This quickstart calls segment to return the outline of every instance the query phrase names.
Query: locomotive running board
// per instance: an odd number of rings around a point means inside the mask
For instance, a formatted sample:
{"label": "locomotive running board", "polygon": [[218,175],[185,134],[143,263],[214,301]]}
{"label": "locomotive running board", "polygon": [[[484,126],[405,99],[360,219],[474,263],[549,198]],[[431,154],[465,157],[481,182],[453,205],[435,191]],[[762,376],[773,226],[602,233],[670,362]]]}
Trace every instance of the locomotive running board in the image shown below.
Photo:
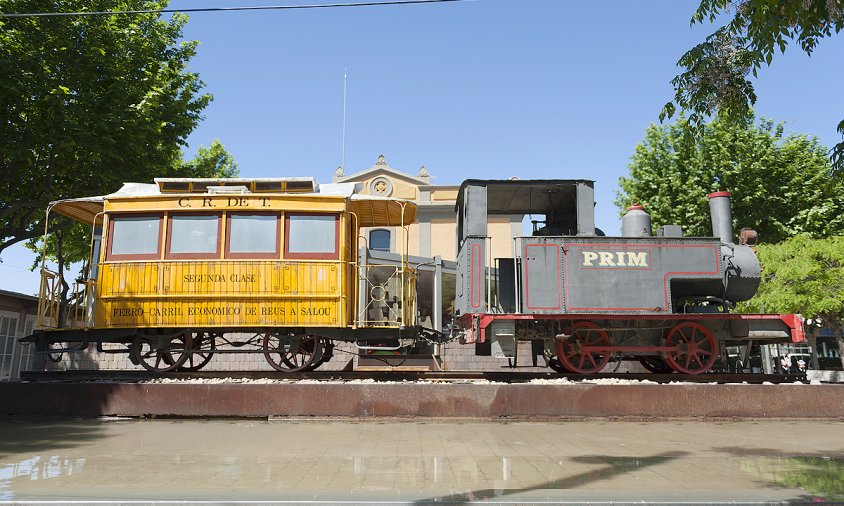
{"label": "locomotive running board", "polygon": [[[512,314],[470,313],[461,316],[458,320],[460,327],[468,330],[461,335],[461,342],[469,344],[473,342],[486,343],[486,329],[494,320],[560,321],[628,320],[639,321],[656,320],[664,322],[675,321],[694,321],[698,322],[713,321],[727,321],[734,322],[734,327],[746,327],[746,332],[738,332],[731,339],[747,340],[788,339],[788,334],[771,328],[771,323],[778,323],[785,326],[790,332],[790,339],[793,344],[806,341],[803,316],[799,314],[749,314],[727,313],[682,313],[660,314],[603,314],[599,313],[581,314],[570,313],[562,314]],[[477,335],[477,342],[473,339]]]}

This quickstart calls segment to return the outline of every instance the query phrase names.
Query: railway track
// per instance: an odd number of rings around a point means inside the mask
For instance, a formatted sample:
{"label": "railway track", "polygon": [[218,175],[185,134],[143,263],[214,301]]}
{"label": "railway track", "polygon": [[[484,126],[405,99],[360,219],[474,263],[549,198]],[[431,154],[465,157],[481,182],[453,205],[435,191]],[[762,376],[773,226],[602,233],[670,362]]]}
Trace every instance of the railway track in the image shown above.
{"label": "railway track", "polygon": [[559,380],[580,381],[613,380],[646,381],[662,384],[675,383],[716,383],[721,384],[736,383],[760,384],[809,383],[805,374],[778,374],[774,375],[754,374],[717,373],[693,375],[639,373],[607,373],[590,375],[537,372],[495,371],[360,371],[353,372],[339,371],[321,371],[287,374],[270,371],[209,371],[154,374],[143,371],[50,371],[46,372],[21,372],[21,381],[35,383],[72,383],[95,382],[137,383],[163,379],[172,380],[182,380],[186,382],[208,380],[267,380],[286,381],[309,380],[330,382],[372,380],[376,382],[438,382],[451,383],[483,381],[505,383],[526,383],[536,380]]}

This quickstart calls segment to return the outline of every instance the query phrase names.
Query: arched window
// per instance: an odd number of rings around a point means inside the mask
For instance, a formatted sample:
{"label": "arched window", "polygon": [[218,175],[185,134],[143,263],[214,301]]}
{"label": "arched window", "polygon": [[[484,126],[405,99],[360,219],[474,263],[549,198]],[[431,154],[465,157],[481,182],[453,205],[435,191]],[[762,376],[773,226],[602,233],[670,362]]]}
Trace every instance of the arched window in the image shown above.
{"label": "arched window", "polygon": [[371,250],[389,252],[391,244],[391,233],[389,230],[381,229],[376,229],[369,232],[369,246]]}

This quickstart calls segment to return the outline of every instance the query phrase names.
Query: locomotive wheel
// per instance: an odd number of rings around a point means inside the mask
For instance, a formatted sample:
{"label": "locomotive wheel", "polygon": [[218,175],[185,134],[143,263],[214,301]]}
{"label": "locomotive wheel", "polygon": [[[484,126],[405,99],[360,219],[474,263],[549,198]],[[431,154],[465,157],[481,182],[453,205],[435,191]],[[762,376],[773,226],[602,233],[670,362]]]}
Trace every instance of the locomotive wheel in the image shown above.
{"label": "locomotive wheel", "polygon": [[651,373],[660,374],[666,374],[674,372],[674,370],[663,358],[655,356],[639,356],[638,358],[642,366]]}
{"label": "locomotive wheel", "polygon": [[573,324],[571,328],[571,336],[564,340],[558,341],[557,346],[557,355],[562,365],[571,372],[581,374],[593,374],[602,370],[609,361],[610,354],[606,352],[596,352],[592,351],[582,352],[582,346],[610,346],[611,344],[608,334],[595,323],[583,321]]}
{"label": "locomotive wheel", "polygon": [[[316,336],[307,336],[302,342],[301,346],[304,348],[306,353],[311,351],[312,347],[316,345],[316,341],[323,341],[317,351],[317,354],[312,362],[305,370],[312,371],[319,367],[324,362],[323,358],[326,352],[326,341]],[[286,355],[280,359],[288,369],[294,369],[296,366]]]}
{"label": "locomotive wheel", "polygon": [[158,348],[159,336],[149,336],[135,335],[131,347],[131,351],[137,360],[146,370],[157,373],[163,373],[175,371],[184,364],[190,354],[187,337],[184,333],[170,339],[165,348]]}
{"label": "locomotive wheel", "polygon": [[192,349],[183,365],[179,367],[178,371],[193,372],[198,371],[208,364],[213,356],[216,348],[216,335],[209,333],[201,332],[193,335]]}
{"label": "locomotive wheel", "polygon": [[666,338],[666,346],[676,348],[666,353],[666,360],[673,369],[683,374],[698,374],[708,371],[715,363],[717,356],[717,342],[711,331],[702,324],[695,322],[683,322],[674,326],[669,332]]}
{"label": "locomotive wheel", "polygon": [[274,333],[266,333],[263,340],[263,352],[268,363],[277,371],[288,373],[304,371],[313,365],[322,354],[323,341],[315,336],[294,337],[281,335]]}

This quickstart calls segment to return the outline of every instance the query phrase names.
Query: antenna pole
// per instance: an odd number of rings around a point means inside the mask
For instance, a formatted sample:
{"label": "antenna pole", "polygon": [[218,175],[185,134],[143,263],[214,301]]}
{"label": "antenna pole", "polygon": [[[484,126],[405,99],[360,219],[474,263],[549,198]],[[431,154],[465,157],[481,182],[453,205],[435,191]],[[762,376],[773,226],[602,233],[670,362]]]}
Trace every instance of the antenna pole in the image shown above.
{"label": "antenna pole", "polygon": [[344,68],[343,98],[343,115],[342,138],[341,169],[345,170],[345,149],[346,145],[345,143],[346,135],[346,116],[347,94],[347,79],[348,77],[347,68]]}

